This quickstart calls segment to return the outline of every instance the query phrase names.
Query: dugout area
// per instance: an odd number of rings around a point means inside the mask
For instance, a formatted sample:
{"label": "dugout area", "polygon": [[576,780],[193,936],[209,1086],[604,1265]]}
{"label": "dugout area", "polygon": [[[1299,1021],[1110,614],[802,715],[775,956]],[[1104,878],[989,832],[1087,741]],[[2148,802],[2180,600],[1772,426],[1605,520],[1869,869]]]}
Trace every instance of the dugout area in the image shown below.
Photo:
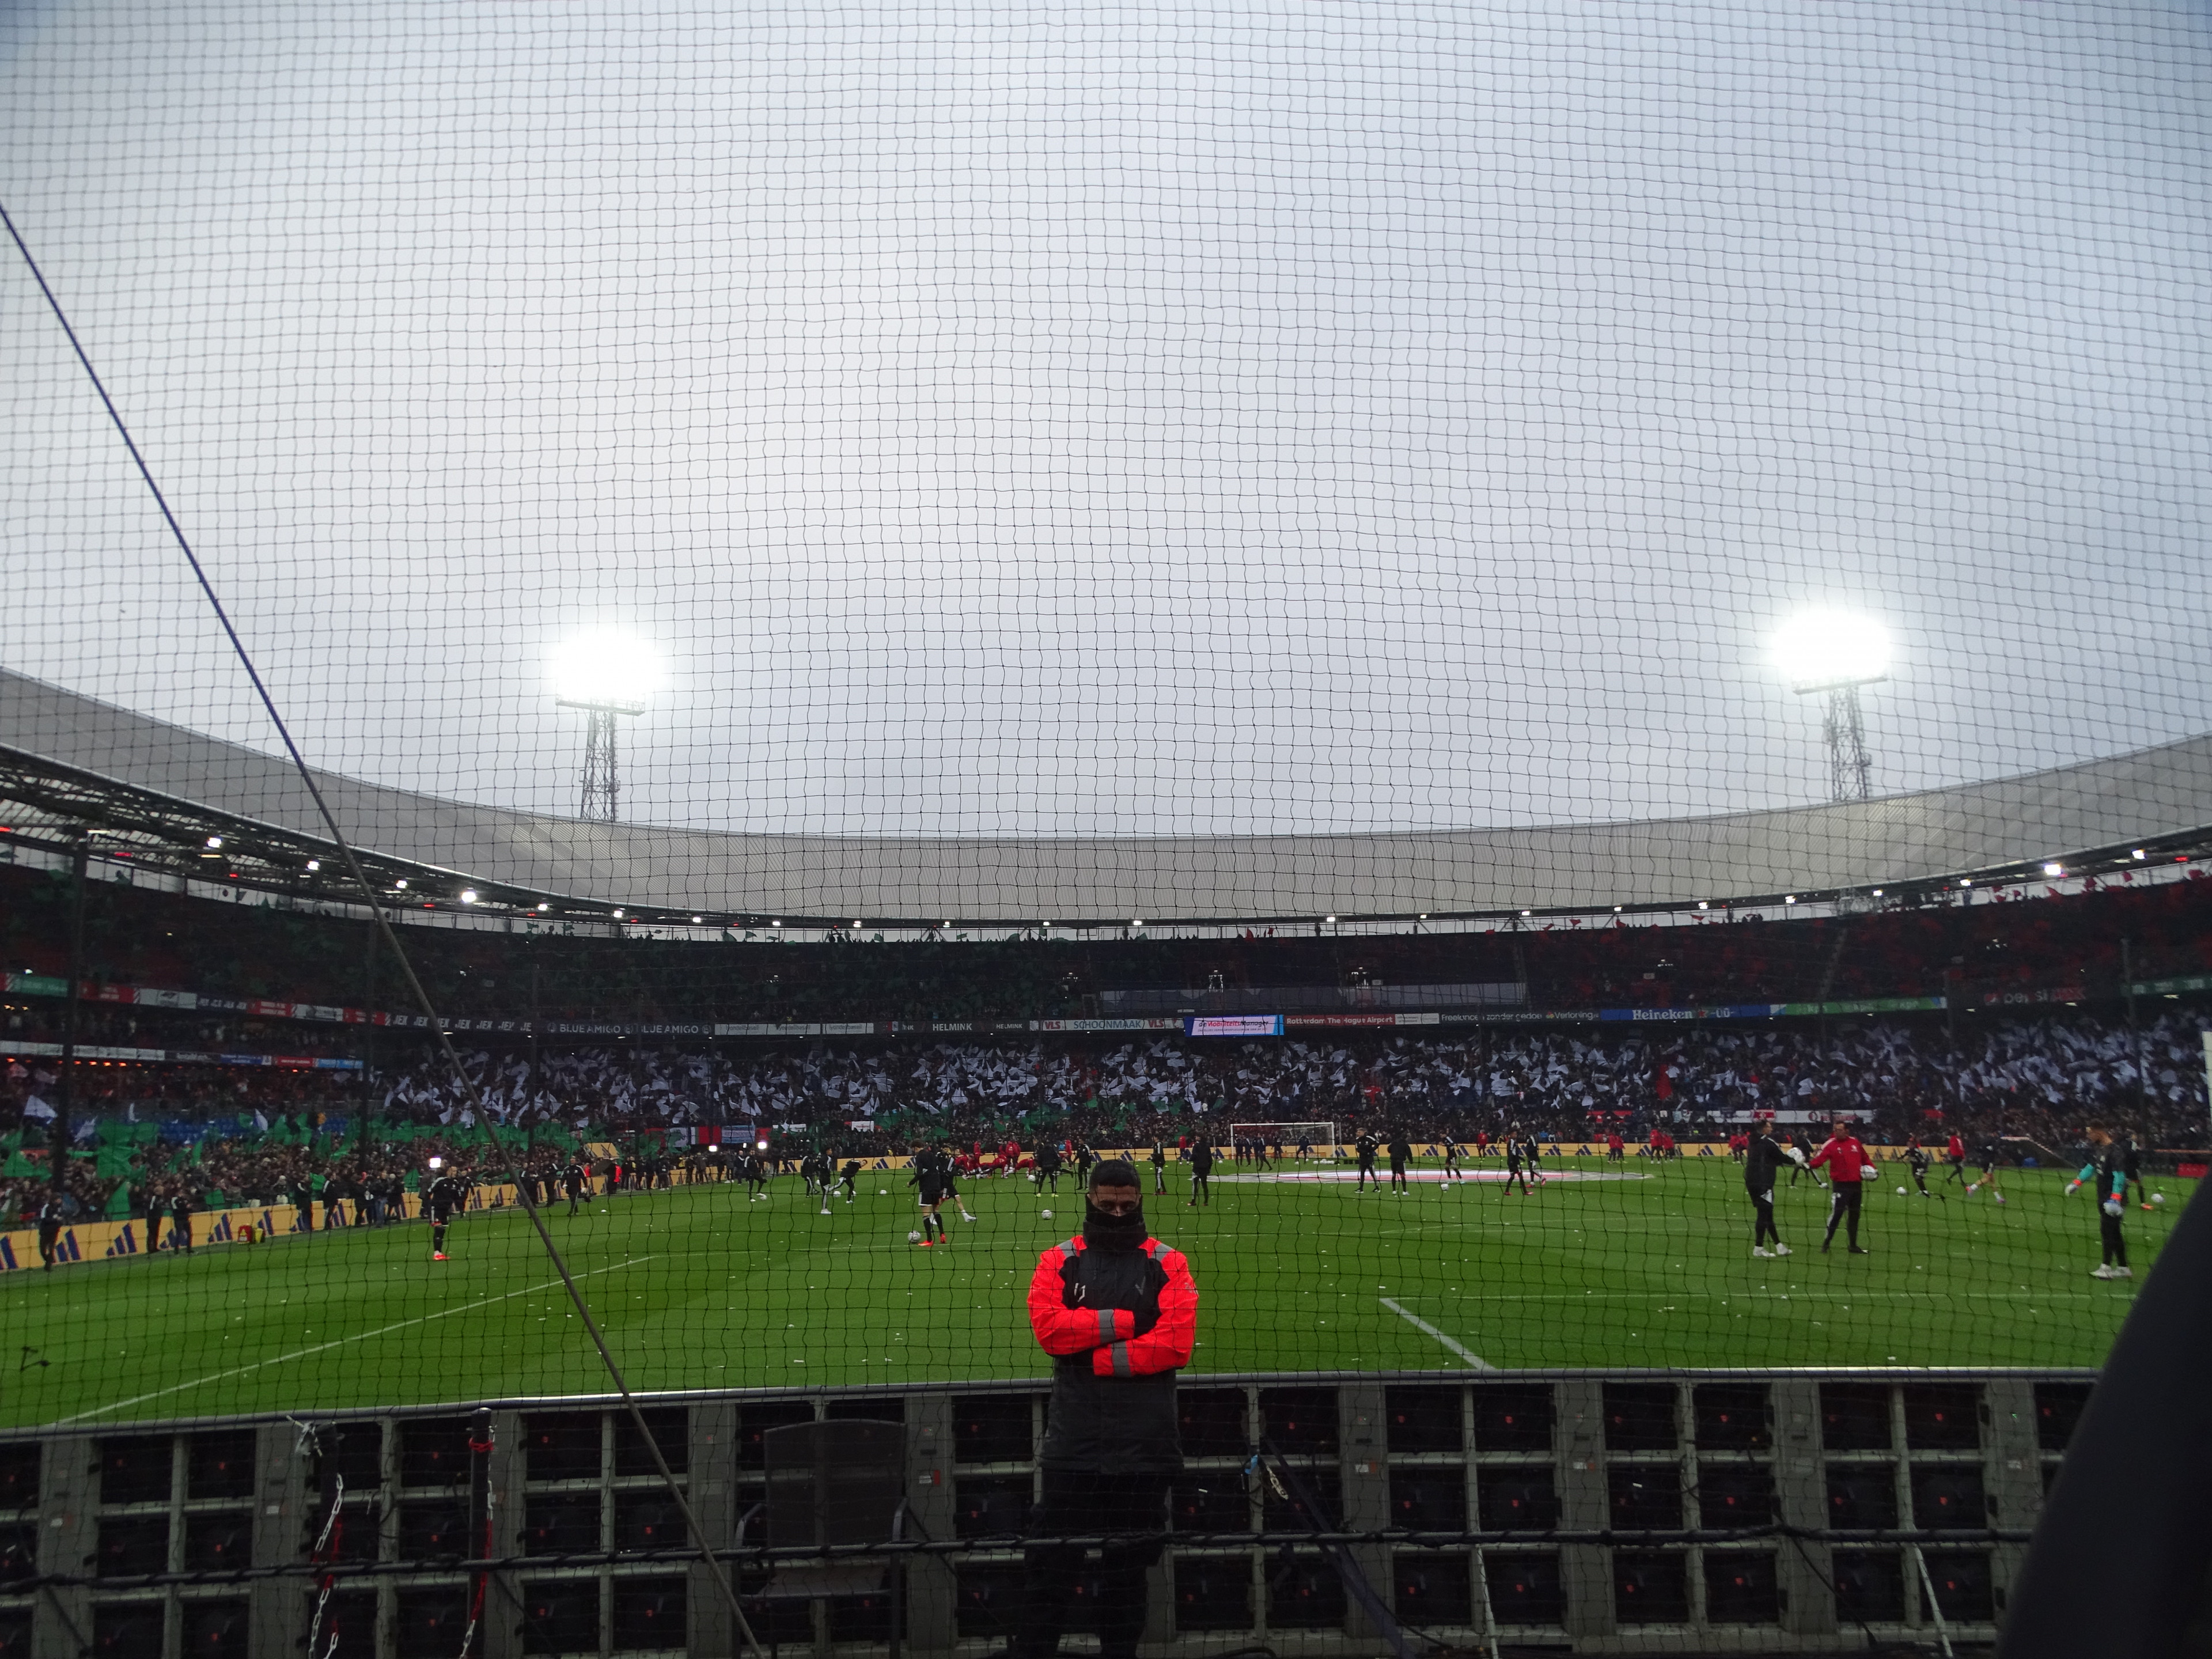
{"label": "dugout area", "polygon": [[[1179,1394],[1188,1472],[1172,1497],[1168,1557],[1152,1574],[1145,1653],[1190,1659],[1255,1647],[1324,1659],[1389,1650],[1318,1552],[1313,1530],[1250,1460],[1262,1443],[1304,1478],[1416,1647],[1631,1654],[1830,1652],[1918,1641],[1991,1642],[2044,1498],[2091,1389],[2088,1372],[1518,1373],[1463,1382],[1425,1374],[1206,1377]],[[310,1553],[335,1498],[343,1518],[321,1641],[334,1659],[447,1659],[462,1653],[471,1602],[469,1413],[452,1407],[11,1434],[0,1446],[0,1656],[36,1659],[91,1653],[238,1659],[301,1652],[318,1592]],[[1034,1490],[1047,1392],[1036,1382],[963,1388],[703,1393],[646,1401],[646,1422],[743,1590],[763,1581],[766,1559],[731,1550],[738,1517],[763,1494],[763,1435],[814,1418],[895,1421],[905,1427],[906,1486],[920,1540],[905,1557],[903,1653],[981,1657],[1003,1648],[1022,1583],[1018,1535]],[[491,1579],[472,1652],[486,1656],[738,1652],[729,1620],[627,1413],[605,1401],[510,1401],[493,1413]],[[782,1655],[860,1656],[887,1651],[889,1601],[885,1595],[747,1605],[761,1641]]]}

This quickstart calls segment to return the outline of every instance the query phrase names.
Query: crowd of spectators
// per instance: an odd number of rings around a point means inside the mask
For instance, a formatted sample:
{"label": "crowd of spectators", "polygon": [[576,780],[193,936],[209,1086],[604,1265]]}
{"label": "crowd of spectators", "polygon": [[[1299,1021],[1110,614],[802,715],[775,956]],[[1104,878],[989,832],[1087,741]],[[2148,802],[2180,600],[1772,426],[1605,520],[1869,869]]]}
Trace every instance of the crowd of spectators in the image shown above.
{"label": "crowd of spectators", "polygon": [[1954,1030],[1942,1019],[1881,1018],[1647,1027],[1635,1034],[1498,1026],[1468,1035],[1210,1042],[1171,1036],[1121,1042],[811,1043],[773,1048],[588,1048],[548,1052],[533,1079],[527,1056],[513,1050],[465,1053],[474,1097],[435,1061],[419,1062],[385,1086],[386,1112],[441,1124],[473,1120],[478,1101],[492,1121],[592,1120],[639,1126],[742,1125],[787,1133],[823,1128],[870,1151],[939,1135],[957,1140],[1065,1129],[1095,1140],[1142,1140],[1244,1121],[1321,1121],[1463,1130],[1516,1124],[1577,1136],[1600,1124],[1727,1123],[1757,1111],[1849,1113],[1887,1132],[1916,1133],[1938,1111],[1953,1123],[1997,1118],[2053,1124],[2124,1111],[2158,1144],[2198,1145],[2206,1139],[2206,1088],[2197,1016],[2164,1014],[2132,1030],[2124,1018],[2076,1013],[2033,1018],[1967,1018]]}
{"label": "crowd of spectators", "polygon": [[[1777,1112],[1787,1121],[1851,1115],[1882,1141],[1957,1133],[2048,1148],[2071,1146],[2087,1117],[2118,1121],[2145,1146],[2197,1149],[2209,1141],[2200,1016],[2172,1012],[2142,1023],[2077,1012],[2036,1018],[1868,1018],[1597,1030],[1496,1026],[1461,1034],[1207,1042],[1170,1036],[1125,1041],[860,1042],[547,1049],[533,1072],[526,1049],[465,1050],[466,1087],[432,1057],[335,1086],[325,1073],[198,1075],[204,1093],[180,1085],[182,1068],[129,1067],[86,1104],[69,1187],[81,1214],[143,1213],[185,1196],[195,1205],[361,1199],[346,1214],[374,1216],[413,1185],[434,1152],[463,1170],[507,1166],[488,1135],[528,1131],[534,1170],[550,1181],[570,1151],[594,1139],[686,1156],[710,1126],[769,1139],[779,1158],[818,1145],[842,1155],[878,1156],[924,1145],[1230,1143],[1235,1123],[1333,1122],[1344,1140],[1364,1130],[1468,1141],[1510,1128],[1567,1140],[1664,1129],[1683,1140],[1724,1137],[1752,1113]],[[11,1066],[0,1121],[29,1152],[44,1147],[39,1094],[52,1073]],[[33,1210],[48,1192],[45,1170],[15,1151],[0,1187],[0,1216]]]}

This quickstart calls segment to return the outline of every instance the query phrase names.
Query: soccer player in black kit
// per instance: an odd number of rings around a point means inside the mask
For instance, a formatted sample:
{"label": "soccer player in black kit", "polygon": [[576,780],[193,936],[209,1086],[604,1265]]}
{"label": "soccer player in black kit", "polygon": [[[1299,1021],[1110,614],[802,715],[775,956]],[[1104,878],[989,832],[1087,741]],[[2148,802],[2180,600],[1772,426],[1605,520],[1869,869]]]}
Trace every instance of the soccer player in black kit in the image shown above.
{"label": "soccer player in black kit", "polygon": [[[1795,1165],[1796,1155],[1774,1141],[1770,1121],[1759,1119],[1754,1126],[1745,1163],[1745,1184],[1754,1209],[1754,1242],[1752,1255],[1761,1258],[1792,1254],[1780,1239],[1772,1212],[1774,1178],[1785,1164]],[[1773,1248],[1766,1248],[1771,1237]]]}
{"label": "soccer player in black kit", "polygon": [[453,1214],[465,1205],[466,1188],[453,1173],[448,1172],[437,1175],[423,1194],[423,1206],[431,1221],[434,1261],[447,1261],[445,1248],[447,1231]]}
{"label": "soccer player in black kit", "polygon": [[1201,1200],[1211,1207],[1210,1175],[1215,1161],[1214,1152],[1207,1138],[1202,1135],[1193,1144],[1190,1153],[1192,1175],[1190,1206],[1196,1207]]}
{"label": "soccer player in black kit", "polygon": [[1395,1194],[1402,1195],[1409,1189],[1407,1170],[1413,1151],[1401,1128],[1394,1133],[1388,1147],[1390,1162],[1390,1187]]}
{"label": "soccer player in black kit", "polygon": [[950,1192],[949,1159],[940,1149],[926,1149],[914,1156],[908,1184],[916,1187],[922,1213],[920,1244],[923,1249],[947,1242],[945,1224],[938,1210]]}
{"label": "soccer player in black kit", "polygon": [[1523,1196],[1528,1195],[1530,1190],[1528,1178],[1523,1169],[1524,1145],[1518,1130],[1510,1130],[1504,1138],[1504,1147],[1507,1161],[1506,1180],[1501,1190],[1501,1196],[1511,1191],[1517,1182]]}
{"label": "soccer player in black kit", "polygon": [[1354,1144],[1357,1160],[1356,1192],[1365,1190],[1368,1182],[1373,1178],[1376,1190],[1381,1190],[1381,1183],[1376,1167],[1376,1159],[1378,1145],[1376,1137],[1370,1133],[1363,1133]]}
{"label": "soccer player in black kit", "polygon": [[1922,1197],[1935,1197],[1926,1184],[1926,1176],[1932,1164],[1931,1156],[1917,1136],[1910,1140],[1905,1158],[1912,1179]]}

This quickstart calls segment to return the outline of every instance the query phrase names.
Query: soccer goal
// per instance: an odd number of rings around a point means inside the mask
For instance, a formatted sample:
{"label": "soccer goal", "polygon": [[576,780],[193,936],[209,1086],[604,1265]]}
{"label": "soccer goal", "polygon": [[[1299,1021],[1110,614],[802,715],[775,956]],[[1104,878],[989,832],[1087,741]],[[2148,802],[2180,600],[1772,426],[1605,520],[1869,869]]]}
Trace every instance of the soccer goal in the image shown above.
{"label": "soccer goal", "polygon": [[1319,1162],[1334,1158],[1337,1127],[1334,1121],[1297,1121],[1293,1122],[1237,1122],[1231,1125],[1231,1144],[1242,1146],[1279,1146],[1285,1158],[1296,1159],[1302,1146],[1310,1147],[1310,1156]]}

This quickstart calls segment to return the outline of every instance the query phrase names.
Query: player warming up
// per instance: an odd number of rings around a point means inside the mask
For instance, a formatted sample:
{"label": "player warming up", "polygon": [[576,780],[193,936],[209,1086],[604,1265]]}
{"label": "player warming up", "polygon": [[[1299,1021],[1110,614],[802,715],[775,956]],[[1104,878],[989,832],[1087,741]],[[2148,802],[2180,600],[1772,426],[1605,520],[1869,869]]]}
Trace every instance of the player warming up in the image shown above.
{"label": "player warming up", "polygon": [[1987,1189],[1994,1204],[2002,1206],[2006,1201],[1998,1180],[2002,1153],[2001,1145],[1995,1139],[1982,1144],[1973,1158],[1982,1172],[1978,1178],[1967,1185],[1967,1196],[1971,1197],[1977,1190]]}
{"label": "player warming up", "polygon": [[1373,1133],[1363,1133],[1355,1142],[1357,1162],[1356,1193],[1364,1190],[1371,1179],[1378,1191],[1382,1188],[1376,1168],[1376,1160],[1379,1143]]}
{"label": "player warming up", "polygon": [[1207,1138],[1200,1137],[1193,1146],[1190,1152],[1191,1176],[1191,1194],[1189,1206],[1197,1207],[1202,1200],[1209,1208],[1211,1204],[1210,1175],[1215,1161],[1214,1151]]}
{"label": "player warming up", "polygon": [[1752,1254],[1756,1257],[1778,1257],[1792,1254],[1788,1246],[1781,1241],[1773,1215],[1773,1191],[1775,1178],[1783,1166],[1802,1160],[1802,1155],[1793,1147],[1784,1147],[1772,1138],[1771,1122],[1762,1120],[1755,1124],[1745,1159],[1745,1184],[1754,1209],[1754,1242]]}
{"label": "player warming up", "polygon": [[1936,1196],[1928,1188],[1926,1177],[1932,1162],[1930,1154],[1917,1136],[1911,1139],[1907,1150],[1906,1159],[1912,1180],[1921,1196],[1927,1198]]}
{"label": "player warming up", "polygon": [[948,1242],[939,1208],[951,1189],[950,1160],[944,1152],[936,1149],[926,1149],[915,1156],[908,1184],[917,1188],[922,1217],[918,1243],[922,1249]]}
{"label": "player warming up", "polygon": [[1506,1178],[1501,1188],[1501,1197],[1513,1190],[1516,1182],[1522,1195],[1527,1196],[1530,1190],[1528,1176],[1524,1167],[1524,1148],[1522,1140],[1517,1131],[1509,1131],[1503,1139],[1502,1148],[1506,1159]]}
{"label": "player warming up", "polygon": [[1390,1164],[1390,1187],[1395,1195],[1403,1196],[1409,1190],[1408,1167],[1413,1152],[1402,1129],[1394,1131],[1388,1149]]}
{"label": "player warming up", "polygon": [[1831,1137],[1809,1159],[1808,1168],[1816,1170],[1825,1165],[1829,1170],[1832,1196],[1831,1211],[1821,1249],[1824,1254],[1830,1249],[1839,1221],[1846,1224],[1849,1254],[1869,1254],[1858,1244],[1863,1181],[1875,1172],[1863,1145],[1850,1133],[1847,1123],[1839,1119],[1834,1122]]}
{"label": "player warming up", "polygon": [[2101,1279],[2131,1279],[2123,1227],[2129,1181],[2126,1167],[2127,1150],[2100,1124],[2090,1124],[2086,1131],[2089,1146],[2089,1160],[2064,1190],[2069,1197],[2086,1183],[2092,1183],[2099,1210],[2103,1261],[2091,1274]]}
{"label": "player warming up", "polygon": [[458,1176],[450,1171],[436,1174],[423,1196],[423,1206],[432,1224],[433,1261],[447,1260],[445,1246],[448,1227],[454,1213],[465,1206],[466,1191]]}

